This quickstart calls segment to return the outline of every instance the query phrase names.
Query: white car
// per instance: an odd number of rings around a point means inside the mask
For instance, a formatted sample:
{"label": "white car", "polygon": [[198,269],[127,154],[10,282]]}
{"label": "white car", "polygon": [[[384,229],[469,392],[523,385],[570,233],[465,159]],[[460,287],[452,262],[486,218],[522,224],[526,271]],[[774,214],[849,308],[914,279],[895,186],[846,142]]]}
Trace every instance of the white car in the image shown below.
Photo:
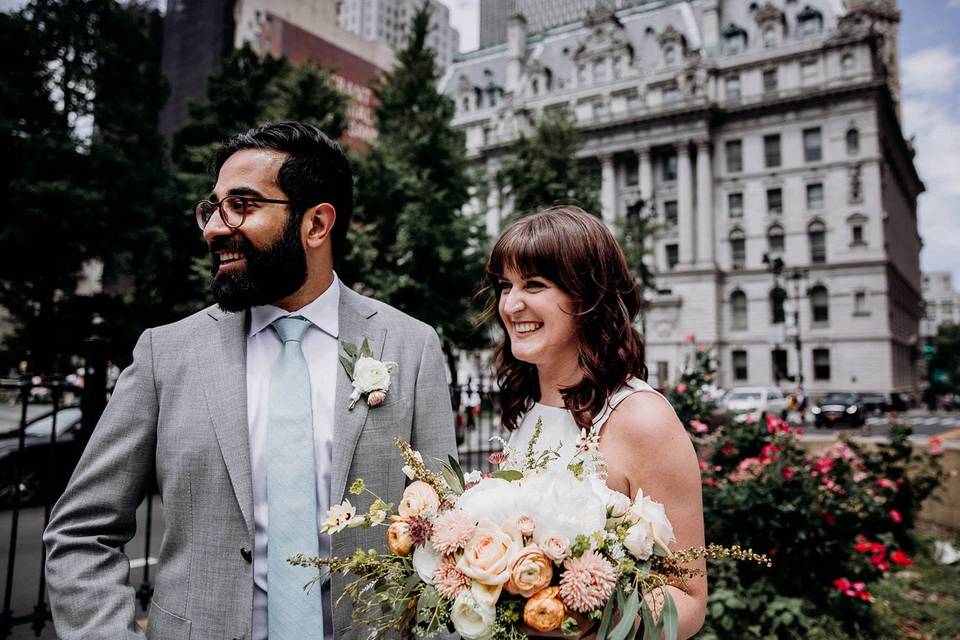
{"label": "white car", "polygon": [[787,410],[787,400],[782,391],[775,387],[739,387],[731,389],[724,398],[724,405],[727,410],[744,419],[748,416],[752,416],[758,420],[766,416],[785,417]]}

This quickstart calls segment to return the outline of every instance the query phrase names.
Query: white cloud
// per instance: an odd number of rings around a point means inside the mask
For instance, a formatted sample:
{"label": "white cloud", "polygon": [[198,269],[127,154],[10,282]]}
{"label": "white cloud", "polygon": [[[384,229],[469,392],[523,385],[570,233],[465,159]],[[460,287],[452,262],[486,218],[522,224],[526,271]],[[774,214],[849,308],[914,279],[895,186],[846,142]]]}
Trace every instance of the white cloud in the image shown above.
{"label": "white cloud", "polygon": [[[960,57],[949,46],[939,46],[918,51],[903,60],[902,68],[904,89],[903,104],[903,126],[908,136],[914,136],[917,151],[916,164],[928,190],[919,198],[918,211],[920,231],[925,244],[921,258],[923,270],[951,270],[960,279],[960,195],[960,117],[960,90],[955,77],[960,70]],[[959,5],[960,0],[952,0]]]}
{"label": "white cloud", "polygon": [[960,8],[960,0],[948,0],[947,6],[953,8]]}
{"label": "white cloud", "polygon": [[951,90],[957,84],[958,74],[960,70],[960,57],[947,45],[942,45],[937,47],[922,49],[902,60],[901,68],[905,91],[934,92],[944,93]]}

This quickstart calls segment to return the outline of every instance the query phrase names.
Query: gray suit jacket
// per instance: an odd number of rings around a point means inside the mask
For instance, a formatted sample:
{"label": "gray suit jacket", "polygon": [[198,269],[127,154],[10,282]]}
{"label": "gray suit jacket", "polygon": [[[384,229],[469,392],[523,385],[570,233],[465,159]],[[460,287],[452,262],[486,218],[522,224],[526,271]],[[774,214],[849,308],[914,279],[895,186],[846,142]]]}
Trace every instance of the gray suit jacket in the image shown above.
{"label": "gray suit jacket", "polygon": [[[251,638],[253,574],[249,557],[254,545],[253,506],[245,383],[246,313],[224,313],[212,307],[173,324],[145,331],[135,347],[133,363],[124,371],[43,537],[47,548],[47,578],[56,629],[63,640],[142,638],[135,625],[134,589],[127,584],[130,563],[119,548],[136,533],[135,511],[155,478],[163,501],[165,524],[147,636],[168,640]],[[387,502],[398,503],[406,481],[393,437],[408,439],[427,459],[455,453],[453,419],[442,354],[436,333],[428,326],[388,306],[341,287],[339,317],[340,340],[358,342],[367,337],[376,357],[400,364],[384,404],[371,410],[362,400],[352,412],[346,409],[352,385],[338,366],[331,505],[342,500],[347,484],[360,477]],[[348,555],[356,548],[385,548],[385,528],[351,530],[334,536],[334,555]],[[357,637],[350,629],[350,606],[342,605],[334,610],[334,627],[337,638]],[[342,593],[344,576],[333,577],[333,599]],[[370,503],[360,499],[358,511]],[[304,583],[313,576],[305,568]]]}

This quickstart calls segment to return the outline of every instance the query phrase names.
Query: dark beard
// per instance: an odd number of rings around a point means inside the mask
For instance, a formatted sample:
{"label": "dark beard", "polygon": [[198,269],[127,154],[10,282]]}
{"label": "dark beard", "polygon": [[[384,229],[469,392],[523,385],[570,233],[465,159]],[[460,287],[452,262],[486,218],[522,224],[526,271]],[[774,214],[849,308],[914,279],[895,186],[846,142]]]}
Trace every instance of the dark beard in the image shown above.
{"label": "dark beard", "polygon": [[[272,304],[292,294],[304,284],[307,276],[306,255],[300,239],[300,216],[290,215],[281,235],[275,242],[263,249],[258,249],[245,237],[239,234],[211,244],[212,279],[210,285],[210,292],[221,309],[228,312],[239,312],[254,306]],[[243,252],[246,263],[243,269],[219,272],[220,260],[215,251],[230,250]]]}

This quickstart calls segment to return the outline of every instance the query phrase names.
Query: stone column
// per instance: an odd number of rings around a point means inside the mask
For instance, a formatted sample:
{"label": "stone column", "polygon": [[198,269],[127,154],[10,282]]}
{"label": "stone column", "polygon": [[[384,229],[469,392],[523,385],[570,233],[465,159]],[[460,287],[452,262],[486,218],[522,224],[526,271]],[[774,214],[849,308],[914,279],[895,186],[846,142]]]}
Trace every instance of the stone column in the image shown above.
{"label": "stone column", "polygon": [[693,206],[693,186],[691,161],[688,142],[684,141],[677,144],[677,175],[678,209],[679,256],[679,263],[683,265],[690,265],[695,261],[694,249],[695,228]]}
{"label": "stone column", "polygon": [[697,195],[696,250],[697,263],[709,268],[715,265],[715,227],[713,209],[713,190],[712,157],[709,140],[698,140],[696,144],[697,154],[696,162],[697,168],[697,182],[696,191]]}
{"label": "stone column", "polygon": [[652,174],[651,155],[649,147],[642,147],[637,150],[639,169],[639,179],[640,197],[645,201],[645,205],[648,209],[653,203],[650,200],[653,194],[653,183]]}
{"label": "stone column", "polygon": [[613,224],[616,212],[616,180],[614,162],[614,158],[612,154],[605,154],[600,157],[602,171],[601,176],[601,191],[600,195],[602,219],[608,226]]}

